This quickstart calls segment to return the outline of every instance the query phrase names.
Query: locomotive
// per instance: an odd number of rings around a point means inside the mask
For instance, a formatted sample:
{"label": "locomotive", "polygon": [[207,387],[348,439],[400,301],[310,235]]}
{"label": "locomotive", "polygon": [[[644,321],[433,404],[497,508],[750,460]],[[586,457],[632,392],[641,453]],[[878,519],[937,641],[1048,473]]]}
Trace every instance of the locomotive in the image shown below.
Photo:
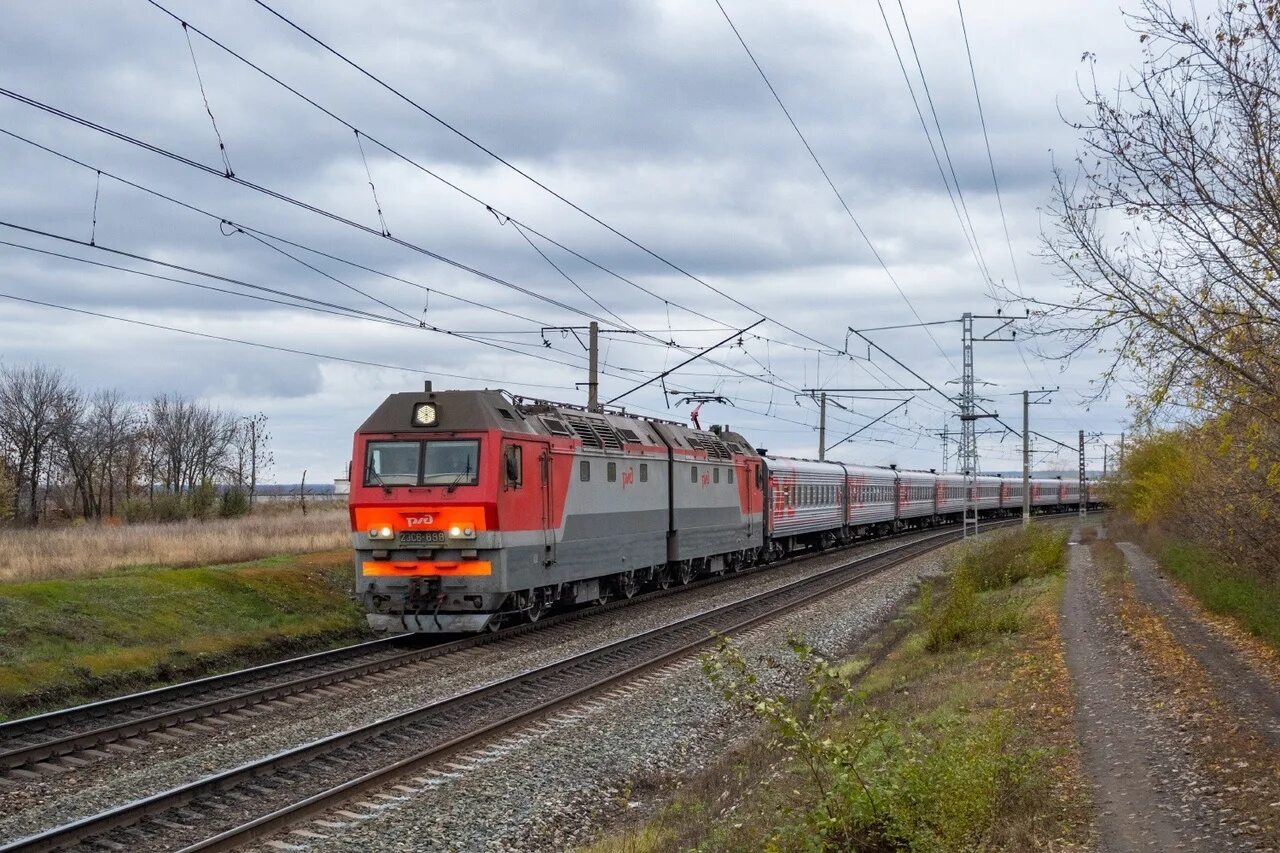
{"label": "locomotive", "polygon": [[[872,536],[959,522],[965,509],[965,476],[771,456],[726,427],[696,428],[677,422],[517,397],[498,390],[433,390],[428,382],[422,392],[391,394],[355,432],[349,505],[357,589],[373,629],[390,632],[465,633],[493,630],[516,621],[535,621],[554,608],[633,596],[644,588],[662,588]],[[1021,512],[1023,481],[984,475],[976,479],[975,504],[981,518]],[[1033,479],[1031,501],[1035,513],[1077,508],[1083,498],[1077,481]]]}

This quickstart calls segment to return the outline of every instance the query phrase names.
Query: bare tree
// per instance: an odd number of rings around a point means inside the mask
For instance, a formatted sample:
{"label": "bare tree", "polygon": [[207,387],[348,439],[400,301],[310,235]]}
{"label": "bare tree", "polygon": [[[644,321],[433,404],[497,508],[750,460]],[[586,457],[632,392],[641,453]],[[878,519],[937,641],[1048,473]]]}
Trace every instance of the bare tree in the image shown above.
{"label": "bare tree", "polygon": [[1280,425],[1276,394],[1280,375],[1280,161],[1280,29],[1276,3],[1226,2],[1204,19],[1187,18],[1168,0],[1145,0],[1128,20],[1144,47],[1144,60],[1131,79],[1111,93],[1095,86],[1085,94],[1089,119],[1078,124],[1083,142],[1076,178],[1057,172],[1053,229],[1045,238],[1046,251],[1076,291],[1073,300],[1047,305],[1043,329],[1065,337],[1069,354],[1096,347],[1108,350],[1114,359],[1104,379],[1109,383],[1121,365],[1129,366],[1143,384],[1142,413],[1150,413],[1172,404],[1214,414],[1233,411]]}
{"label": "bare tree", "polygon": [[37,524],[41,516],[40,483],[42,475],[47,476],[48,451],[54,441],[59,409],[70,389],[61,370],[40,365],[0,369],[0,431],[14,458],[16,486],[12,512],[16,518],[24,515],[21,503],[24,485],[27,499],[26,516],[30,524]]}
{"label": "bare tree", "polygon": [[1107,351],[1112,359],[1099,393],[1123,372],[1139,385],[1135,401],[1139,421],[1151,424],[1177,414],[1183,428],[1168,436],[1154,435],[1141,445],[1149,468],[1138,473],[1153,491],[1195,483],[1168,522],[1241,563],[1264,564],[1280,555],[1274,520],[1280,512],[1280,2],[1224,0],[1206,17],[1190,17],[1170,0],[1142,0],[1128,20],[1144,50],[1142,64],[1114,91],[1094,84],[1085,94],[1087,119],[1077,124],[1083,138],[1074,176],[1058,170],[1051,228],[1044,237],[1044,248],[1073,290],[1071,299],[1044,305],[1040,331],[1065,339],[1067,357],[1092,348]]}

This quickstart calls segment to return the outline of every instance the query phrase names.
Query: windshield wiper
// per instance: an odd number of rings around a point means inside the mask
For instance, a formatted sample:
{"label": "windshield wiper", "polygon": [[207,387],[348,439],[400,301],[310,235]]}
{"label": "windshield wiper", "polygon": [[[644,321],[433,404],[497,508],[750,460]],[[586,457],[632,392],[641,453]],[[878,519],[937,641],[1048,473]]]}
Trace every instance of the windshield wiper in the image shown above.
{"label": "windshield wiper", "polygon": [[470,460],[468,456],[464,471],[458,473],[457,477],[453,481],[446,490],[446,494],[450,494],[454,492],[464,477],[469,477],[471,473],[470,468]]}
{"label": "windshield wiper", "polygon": [[366,467],[366,480],[370,478],[370,476],[382,487],[385,493],[390,494],[391,490],[389,486],[371,464]]}

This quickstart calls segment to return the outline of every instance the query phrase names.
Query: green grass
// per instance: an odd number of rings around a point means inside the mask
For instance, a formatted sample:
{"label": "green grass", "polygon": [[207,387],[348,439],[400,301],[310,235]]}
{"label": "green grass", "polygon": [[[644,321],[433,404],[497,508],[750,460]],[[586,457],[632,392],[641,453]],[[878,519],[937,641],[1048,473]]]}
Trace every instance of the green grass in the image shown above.
{"label": "green grass", "polygon": [[1014,587],[1024,582],[1063,573],[1066,562],[1066,532],[1032,525],[1008,535],[980,539],[964,549],[952,574],[946,595],[940,606],[935,603],[933,585],[926,585],[922,590],[920,604],[925,631],[924,648],[935,653],[997,634],[1015,632],[1020,626],[1021,614],[1015,606],[997,603],[983,593]]}
{"label": "green grass", "polygon": [[1247,630],[1280,651],[1280,585],[1225,563],[1204,548],[1181,542],[1170,542],[1161,549],[1160,561],[1164,568],[1183,583],[1202,604],[1212,612],[1233,617]]}
{"label": "green grass", "polygon": [[350,595],[351,571],[348,554],[335,552],[298,557],[280,556],[246,563],[192,568],[139,567],[91,577],[0,583],[0,714],[10,715],[58,703],[191,675],[247,658],[293,652],[357,635],[362,629],[362,615]]}

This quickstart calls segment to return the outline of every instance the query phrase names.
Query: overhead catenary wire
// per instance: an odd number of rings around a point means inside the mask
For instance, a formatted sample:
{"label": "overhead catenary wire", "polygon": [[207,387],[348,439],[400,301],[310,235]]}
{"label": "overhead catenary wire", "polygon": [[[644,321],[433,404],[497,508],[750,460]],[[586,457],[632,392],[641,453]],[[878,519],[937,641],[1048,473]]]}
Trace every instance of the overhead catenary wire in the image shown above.
{"label": "overhead catenary wire", "polygon": [[608,231],[669,268],[758,317],[766,318],[775,326],[825,348],[830,345],[777,319],[753,307],[737,297],[720,289],[603,220],[524,170],[512,163],[393,86],[262,0],[253,0],[259,6],[306,38],[394,96],[482,152]]}
{"label": "overhead catenary wire", "polygon": [[179,327],[115,315],[0,292],[0,298],[42,307],[159,330],[222,342],[346,363],[359,366],[389,369],[430,376],[442,376],[470,381],[489,382],[555,390],[572,390],[565,386],[530,383],[504,378],[500,379],[442,372],[347,357],[213,334]]}
{"label": "overhead catenary wire", "polygon": [[[296,303],[292,306],[312,310],[318,307],[325,309],[322,313],[332,313],[357,319],[366,319],[410,329],[427,331],[477,343],[487,347],[523,356],[529,355],[507,344],[471,336],[414,320],[404,320],[374,313],[251,283],[232,277],[170,262],[162,261],[100,244],[92,246],[85,242],[69,236],[4,221],[0,221],[0,226],[135,260],[263,292],[289,297],[312,305]],[[579,366],[543,357],[541,360],[570,367]],[[183,284],[191,283],[166,277],[150,276],[157,279]],[[107,265],[100,265],[126,272],[139,272]],[[251,298],[259,298],[249,294],[235,294]],[[9,243],[18,249],[29,247]],[[218,289],[226,294],[235,292]]]}
{"label": "overhead catenary wire", "polygon": [[[669,308],[673,306],[692,315],[718,324],[726,329],[737,328],[734,324],[714,317],[667,298],[555,239],[525,221],[519,219],[478,197],[471,192],[350,122],[210,34],[184,20],[155,0],[147,0],[152,5],[175,21],[183,24],[209,42],[328,117],[381,148],[394,157],[429,176],[492,213],[502,221],[510,221],[528,232],[619,281],[663,303]],[[773,319],[773,324],[837,354],[839,350]],[[782,345],[805,349],[805,347],[784,341],[776,341]],[[748,308],[758,315],[762,313]]]}
{"label": "overhead catenary wire", "polygon": [[975,67],[974,58],[967,27],[962,0],[956,0],[963,40],[965,47],[972,84],[994,190],[996,198],[1015,282],[1021,297],[1025,297],[1010,234],[992,150]]}
{"label": "overhead catenary wire", "polygon": [[955,216],[964,237],[970,253],[984,280],[990,283],[990,275],[978,252],[974,237],[956,198],[956,194],[944,168],[932,135],[916,94],[915,87],[908,71],[895,35],[881,0],[876,1],[892,49],[932,157],[947,194]]}
{"label": "overhead catenary wire", "polygon": [[980,268],[989,283],[992,279],[981,248],[981,243],[971,217],[946,138],[934,101],[902,0],[896,0],[913,57],[938,135],[943,152],[963,214],[973,238]]}
{"label": "overhead catenary wire", "polygon": [[[764,83],[847,215],[892,284],[917,320],[924,323],[915,307],[893,274],[888,265],[835,184],[827,170],[801,130],[770,80],[750,49],[720,0],[715,0],[717,6]],[[931,332],[926,327],[926,332],[940,353],[955,369],[954,364]]]}
{"label": "overhead catenary wire", "polygon": [[[376,230],[341,215],[237,176],[231,176],[227,179],[247,188],[369,234],[375,235],[495,283],[581,316],[601,322],[607,322],[603,318],[460,262],[429,249],[393,236],[382,234]],[[0,86],[0,94],[20,102],[197,169],[208,174],[219,175],[215,169],[167,149],[98,124],[90,120]],[[188,209],[214,218],[246,232],[255,230],[223,218],[190,204],[101,170],[103,174]],[[95,167],[7,130],[0,129],[1,133],[27,143],[87,169]],[[751,374],[743,374],[766,382],[771,381]]]}

